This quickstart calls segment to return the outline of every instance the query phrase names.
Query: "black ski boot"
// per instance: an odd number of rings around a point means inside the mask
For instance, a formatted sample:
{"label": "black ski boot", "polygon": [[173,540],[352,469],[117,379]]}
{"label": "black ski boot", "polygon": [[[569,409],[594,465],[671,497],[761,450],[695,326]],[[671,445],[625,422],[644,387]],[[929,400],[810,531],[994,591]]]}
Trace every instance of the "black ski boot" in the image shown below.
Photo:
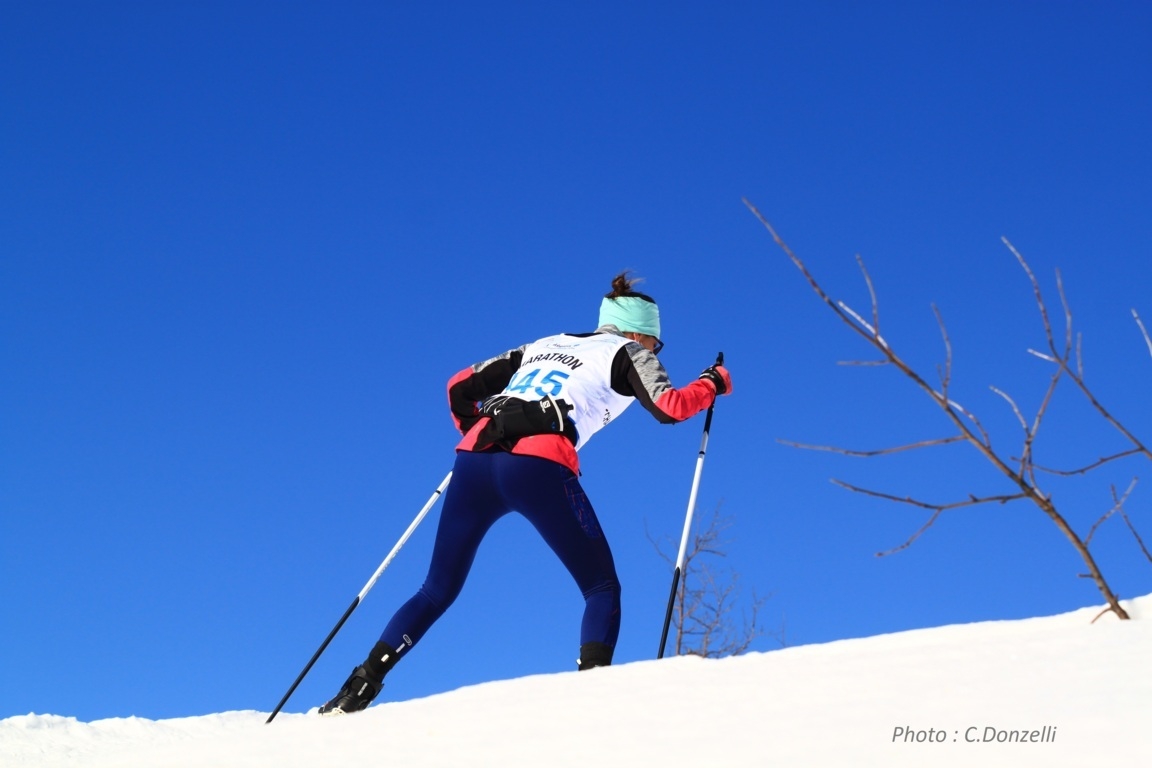
{"label": "black ski boot", "polygon": [[383,677],[395,664],[398,659],[395,651],[385,643],[379,641],[373,648],[364,664],[355,669],[334,698],[319,708],[318,713],[323,716],[335,716],[354,713],[366,709],[383,688]]}
{"label": "black ski boot", "polygon": [[382,679],[375,677],[364,665],[355,669],[334,698],[319,708],[319,714],[323,716],[336,716],[358,712],[366,708],[379,693],[383,686]]}
{"label": "black ski boot", "polygon": [[611,665],[614,648],[605,644],[597,642],[590,642],[582,645],[580,649],[580,657],[578,661],[578,667],[580,671]]}

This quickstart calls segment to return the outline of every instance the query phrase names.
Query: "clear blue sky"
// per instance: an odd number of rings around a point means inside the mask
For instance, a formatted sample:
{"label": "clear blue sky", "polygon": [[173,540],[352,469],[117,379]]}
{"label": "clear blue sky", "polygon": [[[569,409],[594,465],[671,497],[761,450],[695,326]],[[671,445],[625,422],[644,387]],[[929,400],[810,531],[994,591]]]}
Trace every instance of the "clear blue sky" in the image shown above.
{"label": "clear blue sky", "polygon": [[[1011,454],[1021,435],[994,384],[1034,411],[1050,370],[1025,350],[1044,344],[1028,281],[998,238],[1008,236],[1029,258],[1055,303],[1054,269],[1062,270],[1097,394],[1146,441],[1152,363],[1129,310],[1152,320],[1152,46],[1152,11],[1146,3],[575,3],[37,3],[4,3],[0,17],[0,714],[169,717],[273,706],[451,465],[455,435],[446,410],[445,380],[466,365],[552,332],[590,330],[612,274],[632,267],[662,306],[669,373],[684,383],[724,350],[737,390],[717,410],[699,505],[735,516],[728,559],[747,588],[773,594],[762,617],[795,645],[946,623],[1037,615],[1100,602],[1073,550],[1042,514],[1025,504],[953,511],[907,552],[877,559],[924,523],[924,513],[839,490],[829,477],[941,503],[1010,489],[965,446],[869,460],[794,450],[776,439],[874,449],[952,434],[932,405],[890,370],[836,365],[872,354],[821,305],[740,200],[752,199],[836,296],[865,311],[868,298],[853,257],[862,254],[878,287],[888,340],[929,374],[944,357],[931,303],[944,313],[955,353],[954,396],[979,415]],[[573,669],[582,600],[561,567],[521,519],[494,528],[461,599],[389,681],[383,697],[402,700],[485,680]],[[618,662],[654,657],[671,572],[646,539],[679,536],[703,420],[666,428],[635,407],[583,450],[584,481],[615,551],[625,596]],[[321,704],[360,660],[395,607],[421,584],[436,515],[430,516],[287,705],[290,712]],[[1058,396],[1037,448],[1042,462],[1072,468],[1126,447],[1069,388]],[[1052,489],[1082,534],[1147,464],[1136,460]],[[1106,574],[1123,597],[1152,593],[1152,567],[1115,520],[1093,543]],[[1152,540],[1151,489],[1138,485],[1127,509]]]}

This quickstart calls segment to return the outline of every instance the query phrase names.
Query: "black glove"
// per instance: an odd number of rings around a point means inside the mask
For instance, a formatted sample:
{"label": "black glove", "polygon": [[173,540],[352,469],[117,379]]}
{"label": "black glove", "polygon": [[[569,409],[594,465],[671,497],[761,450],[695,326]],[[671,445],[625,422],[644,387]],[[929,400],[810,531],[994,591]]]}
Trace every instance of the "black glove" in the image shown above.
{"label": "black glove", "polygon": [[715,385],[717,395],[723,395],[728,391],[729,387],[728,383],[730,380],[726,370],[721,366],[717,365],[713,365],[703,371],[698,378],[710,381]]}

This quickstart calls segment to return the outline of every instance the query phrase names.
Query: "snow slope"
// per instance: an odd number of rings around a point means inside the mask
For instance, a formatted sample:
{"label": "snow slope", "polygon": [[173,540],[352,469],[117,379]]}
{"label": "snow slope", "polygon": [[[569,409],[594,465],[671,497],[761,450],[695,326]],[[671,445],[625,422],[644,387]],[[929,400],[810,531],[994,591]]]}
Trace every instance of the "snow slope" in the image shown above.
{"label": "snow slope", "polygon": [[0,766],[82,766],[86,768],[357,765],[432,766],[649,766],[1065,766],[1146,764],[1152,757],[1152,595],[1125,603],[1135,620],[1121,623],[1109,614],[1093,624],[1098,607],[1053,617],[952,626],[794,648],[715,661],[684,657],[624,665],[582,674],[572,672],[489,683],[419,700],[381,703],[361,714],[334,720],[287,712],[265,727],[266,713],[236,712],[162,721],[128,718],[82,723],[72,718],[33,714],[0,720]]}

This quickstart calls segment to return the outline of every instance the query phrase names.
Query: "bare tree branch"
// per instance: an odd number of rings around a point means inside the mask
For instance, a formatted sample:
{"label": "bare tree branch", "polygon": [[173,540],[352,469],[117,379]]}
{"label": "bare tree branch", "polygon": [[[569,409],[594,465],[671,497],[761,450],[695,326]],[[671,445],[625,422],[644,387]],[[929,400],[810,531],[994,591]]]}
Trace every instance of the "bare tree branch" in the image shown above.
{"label": "bare tree branch", "polygon": [[989,386],[992,391],[1007,401],[1018,420],[1025,434],[1026,439],[1030,434],[1030,429],[1019,408],[1013,399],[1003,391],[994,386]]}
{"label": "bare tree branch", "polygon": [[877,339],[881,339],[880,332],[880,328],[879,309],[877,297],[873,282],[867,269],[861,257],[857,254],[856,259],[864,279],[869,292],[873,319],[873,325]]}
{"label": "bare tree branch", "polygon": [[1082,380],[1084,376],[1083,349],[1082,351],[1083,334],[1078,333],[1076,337],[1076,349],[1077,369],[1078,375]]}
{"label": "bare tree branch", "polygon": [[1028,277],[1033,289],[1035,299],[1041,315],[1048,345],[1054,357],[1059,359],[1061,355],[1057,352],[1046,305],[1043,299],[1039,283],[1029,265],[1023,257],[1006,237],[1001,237],[1002,241],[1016,258]]}
{"label": "bare tree branch", "polygon": [[1150,563],[1152,563],[1152,555],[1133,525],[1126,512],[1122,508],[1119,513],[1132,534],[1141,550]]}
{"label": "bare tree branch", "polygon": [[[1112,612],[1122,619],[1130,618],[1106,581],[1091,552],[1047,494],[1036,485],[1032,457],[1032,443],[1060,376],[1055,374],[1050,381],[1048,390],[1031,428],[1013,405],[1024,426],[1026,441],[1019,468],[1015,469],[993,447],[991,437],[975,415],[958,404],[949,395],[947,385],[938,392],[916,371],[900,357],[878,331],[878,309],[874,306],[873,323],[869,324],[843,303],[832,299],[802,261],[782,239],[763,215],[745,198],[745,204],[801,273],[817,295],[842,321],[874,347],[887,360],[935,402],[962,437],[980,453],[995,469],[1019,489],[1019,493],[985,498],[970,496],[968,501],[950,505],[933,505],[911,499],[857,489],[861,492],[933,510],[935,514],[924,528],[930,527],[945,509],[987,502],[1027,498],[1053,522],[1077,551]],[[1069,365],[1072,348],[1072,316],[1059,275],[1057,279],[1065,316],[1064,351],[1058,349],[1039,283],[1027,262],[1005,237],[1005,243],[1027,275],[1042,319],[1050,356],[1032,352],[1054,363],[1076,383],[1104,418],[1151,459],[1152,454],[1091,395],[1083,380]],[[865,276],[874,304],[876,293]],[[950,381],[950,371],[943,376],[945,383]]]}
{"label": "bare tree branch", "polygon": [[854,310],[841,300],[836,303],[842,310],[862,327],[866,330],[868,335],[879,342],[882,346],[886,346],[878,333],[877,329],[865,320]]}
{"label": "bare tree branch", "polygon": [[945,349],[945,361],[942,372],[938,367],[938,374],[941,380],[941,393],[945,400],[947,400],[952,374],[952,348],[950,338],[945,324],[942,315],[937,306],[933,303],[932,308],[938,324],[942,337]]}
{"label": "bare tree branch", "polygon": [[909,497],[901,497],[858,487],[835,479],[831,482],[852,491],[900,503],[907,504],[934,511],[929,520],[903,543],[891,549],[877,553],[877,557],[884,557],[906,549],[918,539],[933,525],[943,512],[954,509],[988,503],[1006,503],[1010,501],[1027,498],[1026,494],[1018,494],[983,497],[970,496],[968,500],[946,504],[934,504],[913,499]]}
{"label": "bare tree branch", "polygon": [[1109,486],[1113,500],[1113,506],[1094,523],[1084,540],[1085,546],[1090,546],[1091,541],[1099,527],[1109,518],[1116,513],[1123,510],[1124,504],[1134,489],[1139,479],[1134,477],[1124,494],[1120,497],[1117,496],[1115,485]]}
{"label": "bare tree branch", "polygon": [[989,452],[991,451],[991,437],[977,417],[956,401],[948,399],[945,410],[953,409],[970,421],[980,434],[979,438],[966,428],[961,428],[968,440],[985,449]]}
{"label": "bare tree branch", "polygon": [[[1067,360],[1071,354],[1073,346],[1073,324],[1071,311],[1064,288],[1060,270],[1056,269],[1055,274],[1057,289],[1065,315],[1065,359]],[[1078,353],[1078,367],[1082,376],[1082,356]],[[1079,343],[1076,348],[1079,350]]]}
{"label": "bare tree branch", "polygon": [[1061,470],[1040,466],[1036,466],[1037,470],[1051,474],[1061,476],[1070,476],[1086,474],[1091,471],[1103,465],[1116,460],[1139,454],[1141,452],[1139,448],[1133,448],[1116,454],[1101,458],[1089,465],[1073,470]]}
{"label": "bare tree branch", "polygon": [[1041,423],[1053,398],[1059,382],[1062,377],[1064,369],[1058,366],[1050,381],[1040,406],[1037,411],[1031,430],[1028,434],[1022,454],[1021,460],[1027,471],[1030,482],[1034,485],[1038,484],[1035,474],[1035,467],[1033,459],[1033,446],[1040,429]]}
{"label": "bare tree branch", "polygon": [[1141,332],[1149,351],[1149,354],[1152,355],[1152,339],[1140,318],[1136,310],[1132,308],[1131,312]]}
{"label": "bare tree branch", "polygon": [[876,557],[885,557],[896,553],[908,548],[926,532],[933,525],[943,512],[943,510],[936,510],[925,524],[915,532],[903,543],[891,549],[876,553]]}
{"label": "bare tree branch", "polygon": [[[719,505],[707,520],[698,520],[685,555],[684,571],[675,597],[673,651],[674,655],[694,655],[713,658],[740,654],[748,650],[756,639],[768,634],[759,619],[761,609],[768,598],[757,596],[754,590],[746,612],[740,602],[739,574],[726,569],[722,571],[713,568],[709,558],[726,558],[728,541],[722,536],[733,524],[732,517],[721,517]],[[646,530],[647,536],[663,559],[670,563],[674,562]],[[779,641],[783,645],[782,634],[772,633]],[[737,611],[742,615],[738,623],[736,616]]]}
{"label": "bare tree branch", "polygon": [[1021,264],[1031,281],[1042,319],[1051,355],[1050,360],[1060,366],[1099,414],[1137,448],[1140,452],[1152,461],[1152,452],[1130,431],[1099,402],[1085,381],[1082,368],[1082,356],[1078,354],[1080,360],[1078,371],[1074,371],[1068,362],[1071,351],[1071,318],[1061,282],[1060,287],[1061,298],[1064,303],[1067,323],[1065,352],[1061,354],[1056,347],[1047,311],[1040,293],[1039,284],[1024,258],[1006,238],[1001,239]]}
{"label": "bare tree branch", "polygon": [[1024,434],[1024,441],[1023,448],[1020,459],[1020,469],[1019,471],[1022,476],[1029,473],[1029,467],[1033,434],[1029,426],[1015,401],[1006,393],[994,386],[990,386],[991,391],[1002,397],[1010,406],[1017,419],[1020,424]]}
{"label": "bare tree branch", "polygon": [[1003,504],[1015,500],[1028,498],[1028,494],[1009,494],[980,497],[971,494],[966,500],[942,504],[921,501],[907,496],[903,497],[859,487],[834,478],[833,483],[848,490],[866,495],[940,512],[966,507],[990,503],[998,503]]}
{"label": "bare tree branch", "polygon": [[808,270],[806,266],[780,237],[771,225],[751,202],[745,198],[743,202],[767,230],[777,244],[785,253],[806,279],[813,290],[820,298],[837,316],[857,333],[870,341],[875,337],[859,325],[843,310],[839,304],[829,297]]}
{"label": "bare tree branch", "polygon": [[867,451],[851,450],[837,447],[805,444],[777,438],[777,442],[788,446],[810,450],[833,452],[855,457],[871,457],[891,454],[928,447],[943,445],[966,441],[967,437],[959,436],[922,441],[916,443],[890,448]]}

